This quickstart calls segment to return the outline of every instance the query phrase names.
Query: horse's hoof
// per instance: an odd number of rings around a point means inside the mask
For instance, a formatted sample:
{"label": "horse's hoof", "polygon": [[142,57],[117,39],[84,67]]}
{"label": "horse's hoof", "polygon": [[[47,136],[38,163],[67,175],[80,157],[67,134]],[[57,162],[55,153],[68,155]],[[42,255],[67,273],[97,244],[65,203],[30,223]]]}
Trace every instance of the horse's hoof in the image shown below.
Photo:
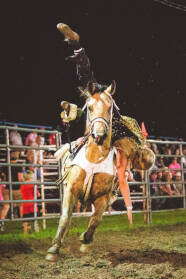
{"label": "horse's hoof", "polygon": [[49,248],[47,252],[50,254],[59,254],[59,246],[55,244]]}
{"label": "horse's hoof", "polygon": [[80,247],[80,252],[83,253],[87,253],[89,250],[89,245],[85,244],[82,244]]}
{"label": "horse's hoof", "polygon": [[45,259],[48,261],[52,262],[56,262],[58,257],[58,254],[56,253],[49,253],[47,254]]}

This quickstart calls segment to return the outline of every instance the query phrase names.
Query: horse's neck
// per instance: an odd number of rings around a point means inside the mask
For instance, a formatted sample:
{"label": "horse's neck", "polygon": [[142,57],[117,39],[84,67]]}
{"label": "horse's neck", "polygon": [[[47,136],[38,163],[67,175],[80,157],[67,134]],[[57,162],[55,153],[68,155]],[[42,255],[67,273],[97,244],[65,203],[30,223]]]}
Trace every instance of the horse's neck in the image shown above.
{"label": "horse's neck", "polygon": [[103,145],[97,145],[94,141],[92,137],[93,136],[90,136],[88,142],[86,150],[86,158],[89,162],[94,163],[99,163],[103,161],[108,155],[111,147],[111,132],[109,132],[103,143]]}

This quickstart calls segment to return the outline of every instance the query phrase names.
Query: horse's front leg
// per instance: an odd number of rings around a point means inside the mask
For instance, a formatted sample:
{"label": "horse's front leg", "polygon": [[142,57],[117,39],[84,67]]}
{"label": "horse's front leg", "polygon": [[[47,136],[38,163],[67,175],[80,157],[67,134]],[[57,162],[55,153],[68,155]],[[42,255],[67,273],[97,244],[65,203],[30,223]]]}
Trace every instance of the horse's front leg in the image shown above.
{"label": "horse's front leg", "polygon": [[91,217],[89,222],[87,231],[83,233],[80,237],[80,241],[83,243],[80,248],[81,253],[82,252],[86,252],[88,248],[88,244],[92,242],[93,240],[93,236],[96,229],[102,219],[102,216],[106,209],[108,205],[108,203],[109,195],[107,194],[96,199],[94,203],[95,211],[93,215]]}
{"label": "horse's front leg", "polygon": [[63,203],[62,208],[62,214],[60,218],[58,227],[56,235],[53,241],[53,245],[48,249],[48,253],[47,254],[46,259],[50,261],[56,261],[59,251],[61,244],[64,240],[66,234],[67,234],[70,224],[71,217],[74,206],[77,201],[78,197],[80,193],[81,186],[84,180],[85,176],[85,175],[84,171],[79,169],[78,167],[74,167],[71,172],[69,180],[67,184],[64,189]]}

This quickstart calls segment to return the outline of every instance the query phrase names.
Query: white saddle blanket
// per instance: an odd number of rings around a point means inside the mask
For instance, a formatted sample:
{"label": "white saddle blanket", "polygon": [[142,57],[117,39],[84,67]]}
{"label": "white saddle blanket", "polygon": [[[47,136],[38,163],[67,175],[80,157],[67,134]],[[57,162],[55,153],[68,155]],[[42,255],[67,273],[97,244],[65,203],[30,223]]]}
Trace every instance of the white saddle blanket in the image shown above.
{"label": "white saddle blanket", "polygon": [[86,185],[91,175],[97,173],[107,173],[111,175],[115,175],[116,171],[115,166],[113,161],[113,157],[116,151],[115,147],[111,150],[105,160],[100,163],[92,163],[87,160],[85,154],[86,149],[86,145],[84,145],[80,150],[74,159],[72,160],[71,165],[77,165],[79,166],[86,171],[86,177],[84,183]]}

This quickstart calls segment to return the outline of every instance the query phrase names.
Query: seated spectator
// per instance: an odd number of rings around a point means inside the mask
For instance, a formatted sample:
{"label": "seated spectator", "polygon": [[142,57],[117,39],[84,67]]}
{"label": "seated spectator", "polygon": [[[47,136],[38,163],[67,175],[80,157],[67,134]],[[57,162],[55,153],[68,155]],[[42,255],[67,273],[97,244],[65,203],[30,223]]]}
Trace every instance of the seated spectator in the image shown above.
{"label": "seated spectator", "polygon": [[[172,179],[172,175],[171,171],[166,171],[164,178],[164,181],[168,183],[161,185],[161,189],[163,194],[166,195],[172,196],[176,195],[180,195],[180,194],[175,184],[174,185]],[[172,199],[168,199],[166,203],[166,208],[177,208],[178,206],[178,201],[175,197],[175,199],[170,198]]]}
{"label": "seated spectator", "polygon": [[[165,166],[168,167],[171,162],[171,158],[169,157],[164,157],[163,161],[164,161]],[[171,150],[172,149],[165,149],[165,153],[163,154],[170,156],[168,155],[172,155]]]}
{"label": "seated spectator", "polygon": [[[28,170],[24,175],[24,181],[26,182],[30,182],[30,184],[23,184],[21,185],[21,189],[22,199],[25,200],[34,200],[34,186],[32,183],[34,180],[34,174],[33,172]],[[35,217],[34,216],[34,202],[30,202],[32,203],[23,203],[23,218]],[[27,234],[29,230],[31,228],[28,221],[24,221],[23,224],[24,234]],[[41,196],[40,195],[39,191],[36,192],[37,196]],[[36,211],[38,211],[37,205],[36,207]]]}
{"label": "seated spectator", "polygon": [[36,139],[38,135],[37,132],[33,131],[34,132],[29,133],[26,138],[25,141],[25,145],[27,146],[31,145],[30,146],[35,143],[36,143]]}
{"label": "seated spectator", "polygon": [[163,156],[159,157],[156,157],[156,161],[155,164],[157,167],[158,168],[164,168],[165,166],[163,158]]}
{"label": "seated spectator", "polygon": [[[150,186],[150,192],[152,196],[159,196],[161,195],[161,191],[160,186],[157,182],[158,182],[157,177],[157,172],[158,171],[154,170],[150,173],[150,181],[152,184]],[[165,199],[159,199],[161,198],[157,199],[159,198],[155,199],[152,199],[152,209],[159,210],[165,202]]]}
{"label": "seated spectator", "polygon": [[175,154],[176,151],[178,146],[176,144],[172,144],[170,145],[171,153],[174,154]]}
{"label": "seated spectator", "polygon": [[175,174],[174,179],[175,182],[179,182],[181,183],[176,183],[175,185],[178,191],[178,193],[182,195],[183,193],[183,186],[181,172],[179,171],[178,170]]}
{"label": "seated spectator", "polygon": [[176,169],[180,169],[181,167],[179,163],[178,164],[177,159],[175,156],[173,159],[172,157],[171,163],[169,165],[169,169],[173,169],[172,170],[171,172],[173,176],[175,175],[176,171]]}
{"label": "seated spectator", "polygon": [[178,156],[180,155],[180,148],[178,146],[175,151],[175,155]]}
{"label": "seated spectator", "polygon": [[157,177],[157,172],[153,170],[152,172],[151,170],[150,177],[150,182],[154,183],[150,185],[150,189],[151,195],[154,195],[159,192],[158,185],[157,183],[156,185]]}
{"label": "seated spectator", "polygon": [[171,172],[167,170],[168,171],[165,171],[162,181],[164,182],[168,182],[166,183],[161,185],[161,191],[162,191],[164,195],[173,195],[175,194],[173,188],[172,189],[172,184],[170,183],[172,180],[172,174]]}
{"label": "seated spectator", "polygon": [[[163,176],[163,172],[161,170],[157,170],[157,181],[160,182],[162,181]],[[159,184],[159,186],[160,186],[160,185]]]}
{"label": "seated spectator", "polygon": [[[171,149],[169,144],[167,143],[163,144],[161,146],[161,153],[164,154],[170,153],[171,155]],[[167,139],[163,140],[166,141],[166,140]]]}
{"label": "seated spectator", "polygon": [[159,154],[159,150],[157,144],[155,143],[151,143],[151,148],[152,150],[155,154]]}
{"label": "seated spectator", "polygon": [[[12,182],[19,182],[23,181],[23,175],[22,168],[20,167],[11,166],[11,176]],[[22,198],[20,189],[20,185],[18,185],[12,184],[12,196],[13,200],[21,200]],[[5,219],[8,213],[10,206],[10,204],[8,203],[3,203],[3,205],[0,216],[0,219]],[[10,185],[6,185],[5,189],[4,187],[3,190],[3,196],[6,201],[10,200]],[[12,152],[11,155],[11,161],[9,161],[13,164],[17,163],[18,158],[16,157],[14,152]],[[20,203],[18,203],[20,217],[22,217],[22,204]],[[7,167],[4,171],[6,177],[5,181],[8,181]]]}
{"label": "seated spectator", "polygon": [[[127,171],[125,172],[126,176],[128,182],[133,182],[137,181],[134,179],[134,175],[132,171],[130,170],[131,171]],[[139,191],[139,187],[135,187],[139,185],[130,185],[130,191],[134,193]]]}

